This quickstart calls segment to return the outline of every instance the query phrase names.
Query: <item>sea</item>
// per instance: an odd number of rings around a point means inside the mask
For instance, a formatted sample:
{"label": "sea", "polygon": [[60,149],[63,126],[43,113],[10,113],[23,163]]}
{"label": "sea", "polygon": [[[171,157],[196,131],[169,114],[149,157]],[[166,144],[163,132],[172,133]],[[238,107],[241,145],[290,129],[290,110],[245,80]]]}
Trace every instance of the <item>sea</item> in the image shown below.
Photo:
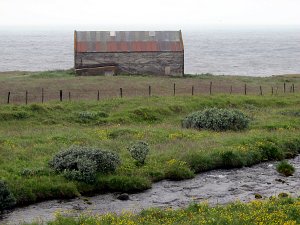
{"label": "sea", "polygon": [[[216,75],[264,76],[280,75],[285,74],[300,74],[300,28],[294,27],[290,28],[277,28],[272,27],[267,29],[263,28],[240,28],[192,29],[182,30],[185,50],[185,74],[204,74],[208,73]],[[40,30],[36,29],[0,29],[0,71],[41,71],[48,70],[69,69],[73,67],[74,61],[74,37],[72,29],[58,29],[52,28],[48,30],[44,28]]]}

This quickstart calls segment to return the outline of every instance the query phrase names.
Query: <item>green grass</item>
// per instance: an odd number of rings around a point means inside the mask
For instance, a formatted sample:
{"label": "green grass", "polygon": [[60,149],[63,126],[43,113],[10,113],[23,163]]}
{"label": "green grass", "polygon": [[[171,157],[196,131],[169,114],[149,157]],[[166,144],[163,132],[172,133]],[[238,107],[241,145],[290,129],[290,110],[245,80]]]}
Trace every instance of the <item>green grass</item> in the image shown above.
{"label": "green grass", "polygon": [[279,199],[272,198],[271,200],[263,201],[256,200],[246,204],[237,202],[229,204],[225,206],[216,206],[212,207],[207,204],[191,204],[188,208],[175,210],[169,209],[151,209],[142,211],[141,213],[137,215],[130,213],[124,213],[118,216],[114,214],[108,214],[100,216],[94,216],[87,214],[81,214],[78,218],[72,217],[65,217],[58,214],[55,220],[46,224],[51,225],[92,225],[96,224],[107,225],[132,224],[138,225],[141,224],[154,224],[190,225],[197,224],[201,225],[232,224],[241,225],[264,224],[279,224],[292,225],[300,223],[300,199],[281,198]]}
{"label": "green grass", "polygon": [[[93,194],[114,191],[136,192],[150,188],[152,182],[164,179],[178,180],[192,178],[197,173],[218,168],[229,168],[247,166],[268,160],[280,160],[294,156],[300,152],[300,118],[297,113],[300,109],[300,99],[298,94],[288,94],[284,96],[251,96],[229,95],[161,97],[113,99],[100,101],[72,102],[51,102],[43,104],[15,105],[0,105],[0,178],[6,180],[17,201],[18,206],[48,199],[61,198],[69,198],[83,194]],[[95,184],[86,184],[68,180],[50,170],[48,162],[56,153],[72,145],[92,146],[115,152],[120,155],[122,163],[115,173],[104,175],[98,174]],[[225,132],[201,131],[181,128],[181,121],[187,114],[207,107],[235,108],[240,110],[251,118],[249,129],[239,132],[229,131]],[[151,149],[144,166],[138,166],[126,148],[140,139],[150,144]],[[176,170],[177,167],[165,166],[173,160],[180,162],[180,171]]]}

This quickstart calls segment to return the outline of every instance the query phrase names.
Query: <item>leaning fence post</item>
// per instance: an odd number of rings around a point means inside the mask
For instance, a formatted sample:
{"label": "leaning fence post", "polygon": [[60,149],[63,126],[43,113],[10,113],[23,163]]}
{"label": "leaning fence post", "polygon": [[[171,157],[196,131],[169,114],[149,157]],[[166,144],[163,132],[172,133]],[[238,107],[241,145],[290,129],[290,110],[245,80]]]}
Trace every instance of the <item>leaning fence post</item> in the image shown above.
{"label": "leaning fence post", "polygon": [[62,90],[60,90],[60,101],[62,101],[63,95]]}
{"label": "leaning fence post", "polygon": [[7,104],[10,104],[10,98],[11,92],[8,92],[7,100]]}
{"label": "leaning fence post", "polygon": [[120,89],[120,96],[122,99],[123,95],[123,91],[121,87]]}
{"label": "leaning fence post", "polygon": [[194,86],[192,86],[192,97],[194,94]]}
{"label": "leaning fence post", "polygon": [[212,92],[212,80],[210,83],[210,90],[209,91],[211,96]]}
{"label": "leaning fence post", "polygon": [[148,94],[150,98],[151,95],[151,86],[149,85],[148,90]]}
{"label": "leaning fence post", "polygon": [[247,95],[247,84],[245,84],[244,87],[244,94]]}
{"label": "leaning fence post", "polygon": [[26,89],[25,96],[25,103],[27,106],[28,102],[28,91]]}

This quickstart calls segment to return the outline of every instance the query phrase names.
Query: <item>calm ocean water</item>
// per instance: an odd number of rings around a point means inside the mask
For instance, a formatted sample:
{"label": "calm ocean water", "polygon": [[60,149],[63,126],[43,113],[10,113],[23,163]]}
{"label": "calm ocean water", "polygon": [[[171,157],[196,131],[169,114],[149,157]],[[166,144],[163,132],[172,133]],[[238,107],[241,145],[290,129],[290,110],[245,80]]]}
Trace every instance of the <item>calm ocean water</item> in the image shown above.
{"label": "calm ocean water", "polygon": [[[300,29],[266,30],[261,29],[241,30],[224,30],[183,31],[183,35],[185,48],[185,73],[190,73],[194,74],[209,73],[221,75],[242,75],[265,76],[284,74],[291,74],[300,73]],[[10,71],[14,70],[29,71],[34,71],[60,69],[67,69],[73,67],[73,31],[0,31],[0,71]]]}

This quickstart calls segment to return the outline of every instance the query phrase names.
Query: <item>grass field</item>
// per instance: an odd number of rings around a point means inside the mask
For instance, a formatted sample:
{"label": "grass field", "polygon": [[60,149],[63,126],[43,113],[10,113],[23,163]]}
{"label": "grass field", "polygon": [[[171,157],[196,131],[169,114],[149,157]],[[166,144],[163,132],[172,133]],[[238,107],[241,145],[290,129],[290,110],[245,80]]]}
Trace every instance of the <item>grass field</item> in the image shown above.
{"label": "grass field", "polygon": [[149,95],[149,86],[151,86],[151,94],[155,96],[172,96],[174,93],[174,82],[176,86],[176,95],[185,95],[190,96],[192,93],[192,86],[194,86],[194,95],[208,95],[210,92],[210,82],[212,82],[212,93],[217,93],[230,94],[232,85],[232,94],[244,94],[245,83],[247,86],[247,94],[260,95],[260,86],[262,86],[262,91],[264,95],[271,95],[272,89],[274,94],[282,94],[284,90],[284,83],[286,83],[286,92],[290,92],[293,83],[295,87],[295,92],[300,92],[300,82],[299,75],[276,76],[267,78],[230,76],[213,76],[209,74],[198,76],[191,76],[187,75],[183,78],[158,77],[140,76],[117,76],[106,77],[102,76],[88,77],[76,77],[72,71],[49,71],[47,72],[6,72],[0,73],[0,103],[6,103],[8,92],[11,92],[11,102],[16,103],[25,103],[25,92],[28,91],[28,102],[41,102],[42,96],[42,88],[44,93],[44,101],[55,100],[59,100],[59,90],[63,90],[63,96],[64,100],[69,100],[69,91],[72,100],[96,100],[99,90],[100,99],[102,99],[120,96],[120,88],[123,88],[123,97],[140,97]]}
{"label": "grass field", "polygon": [[[227,168],[247,166],[268,160],[279,160],[283,158],[292,157],[300,152],[300,95],[296,93],[287,93],[270,96],[216,94],[210,95],[149,97],[115,98],[110,99],[69,102],[63,102],[53,101],[42,104],[15,105],[0,104],[0,178],[6,180],[17,201],[18,206],[48,199],[61,198],[69,198],[83,194],[92,194],[111,191],[134,192],[144,190],[151,187],[151,183],[164,179],[185,179],[193,176],[186,177],[175,169],[189,171],[193,174],[217,168]],[[88,87],[96,87],[95,81],[101,81],[102,86],[109,87],[117,82],[128,85],[133,83],[140,85],[152,82],[153,86],[176,82],[180,83],[200,81],[208,82],[212,79],[220,84],[226,80],[240,84],[246,81],[256,85],[262,80],[266,86],[289,80],[298,85],[300,77],[259,78],[255,79],[229,77],[177,78],[163,79],[147,77],[99,77],[75,78],[65,73],[60,76],[58,72],[53,72],[48,76],[41,74],[33,74],[26,77],[22,75],[14,77],[2,73],[0,80],[2,87],[9,87],[17,89],[27,87],[38,88],[42,84],[53,90],[57,84],[57,88],[70,87],[83,91]],[[120,155],[122,163],[115,173],[104,175],[98,175],[95,183],[87,184],[68,180],[50,169],[48,163],[54,154],[73,145],[92,146],[116,152]],[[249,129],[239,132],[229,131],[225,132],[201,131],[181,128],[181,121],[188,113],[206,108],[207,107],[232,108],[239,109],[249,116],[251,120]],[[151,150],[144,166],[137,166],[126,148],[132,143],[139,140],[144,140],[150,144]],[[86,113],[103,112],[101,117],[83,119],[80,115]],[[233,157],[228,159],[228,155]]]}
{"label": "grass field", "polygon": [[299,199],[293,199],[287,198],[285,199],[273,199],[266,201],[253,201],[249,203],[234,203],[224,206],[220,206],[210,207],[206,204],[192,204],[186,209],[173,210],[169,209],[164,210],[158,209],[154,209],[146,210],[137,215],[128,212],[118,216],[113,214],[109,214],[101,216],[95,216],[84,214],[76,218],[64,217],[58,214],[55,221],[46,223],[49,225],[98,225],[118,225],[125,224],[136,225],[147,224],[152,225],[169,224],[192,225],[196,224],[211,225],[223,224],[248,225],[256,224],[263,225],[267,224],[290,225],[295,225],[300,223],[300,203]]}

